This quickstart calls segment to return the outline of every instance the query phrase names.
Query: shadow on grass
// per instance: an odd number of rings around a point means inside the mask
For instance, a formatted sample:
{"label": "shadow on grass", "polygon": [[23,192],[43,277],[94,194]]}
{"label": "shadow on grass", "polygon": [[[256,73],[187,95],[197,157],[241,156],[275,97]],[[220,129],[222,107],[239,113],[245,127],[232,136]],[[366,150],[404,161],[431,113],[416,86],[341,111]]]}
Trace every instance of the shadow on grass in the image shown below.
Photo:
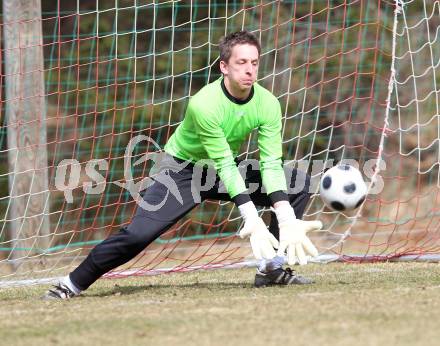
{"label": "shadow on grass", "polygon": [[163,284],[133,285],[121,285],[115,284],[114,287],[103,292],[88,292],[81,296],[84,298],[91,297],[103,297],[119,295],[129,295],[144,292],[151,292],[160,291],[160,293],[168,293],[172,294],[176,292],[176,290],[184,288],[191,289],[191,288],[198,289],[205,289],[211,291],[234,289],[255,289],[252,282],[223,283],[219,282],[213,283],[196,283],[184,284],[177,283],[173,284]]}

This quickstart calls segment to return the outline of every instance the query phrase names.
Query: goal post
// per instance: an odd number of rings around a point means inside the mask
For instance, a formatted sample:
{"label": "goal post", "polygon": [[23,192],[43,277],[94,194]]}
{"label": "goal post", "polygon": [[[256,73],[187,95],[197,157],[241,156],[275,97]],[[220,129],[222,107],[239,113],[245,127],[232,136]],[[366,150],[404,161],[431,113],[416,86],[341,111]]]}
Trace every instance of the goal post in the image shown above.
{"label": "goal post", "polygon": [[[2,51],[4,59],[4,73],[2,73],[2,88],[5,96],[1,115],[8,130],[2,134],[7,136],[7,155],[2,150],[4,168],[8,168],[7,174],[9,186],[6,209],[3,209],[2,236],[2,243],[11,249],[6,260],[15,268],[24,263],[29,256],[39,254],[47,246],[50,233],[47,148],[46,125],[46,113],[41,18],[41,0],[25,1],[3,0],[3,17],[6,24],[2,30],[4,42]],[[5,231],[4,225],[7,219],[10,225],[9,232]]]}
{"label": "goal post", "polygon": [[[0,27],[2,35],[0,82],[2,86],[0,144],[0,186],[16,181],[20,175],[32,174],[34,183],[38,172],[45,172],[39,190],[28,187],[18,195],[47,199],[38,203],[39,211],[31,217],[27,203],[4,187],[0,192],[0,285],[10,285],[48,279],[66,274],[82,260],[94,246],[129,222],[137,204],[129,187],[139,187],[154,167],[154,155],[160,151],[181,121],[189,98],[207,83],[219,77],[218,41],[226,33],[246,28],[256,34],[262,45],[258,81],[279,99],[282,109],[282,133],[285,164],[307,171],[312,177],[312,196],[304,218],[322,220],[326,229],[311,235],[320,252],[319,261],[343,260],[350,261],[438,259],[440,254],[439,207],[440,125],[439,121],[440,31],[440,1],[361,0],[259,1],[148,1],[126,0],[82,2],[46,0],[41,4],[41,17],[12,19],[4,10]],[[243,223],[232,203],[208,200],[200,205],[130,262],[106,276],[139,275],[253,264],[250,247],[235,235]],[[343,159],[358,165],[371,190],[364,204],[355,213],[336,213],[325,208],[318,195],[318,183],[324,171]],[[17,145],[10,143],[15,124],[8,112],[13,107],[28,107],[30,99],[40,100],[33,107],[40,113],[38,152],[21,165],[7,166],[8,158],[14,157]],[[242,147],[239,158],[258,158],[257,135],[252,133]],[[42,59],[40,64],[35,57],[31,75],[19,61],[27,51]],[[41,222],[32,233],[19,232],[19,218]],[[38,93],[26,96],[23,82],[26,75],[39,88]],[[8,37],[21,37],[35,23],[33,41],[12,40]],[[22,118],[15,125],[36,131],[32,120]],[[269,211],[260,208],[261,216],[268,221]],[[15,80],[15,94],[11,94],[10,82]],[[46,243],[35,243],[35,238],[44,238]],[[15,217],[11,210],[23,210]],[[11,261],[20,265],[10,268]]]}

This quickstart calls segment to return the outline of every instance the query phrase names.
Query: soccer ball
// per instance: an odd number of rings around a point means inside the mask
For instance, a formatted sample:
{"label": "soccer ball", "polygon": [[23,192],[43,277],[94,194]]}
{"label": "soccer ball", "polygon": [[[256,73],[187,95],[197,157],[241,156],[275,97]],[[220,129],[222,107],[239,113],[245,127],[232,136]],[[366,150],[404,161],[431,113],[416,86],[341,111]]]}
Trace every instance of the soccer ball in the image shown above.
{"label": "soccer ball", "polygon": [[335,211],[347,211],[357,209],[362,204],[366,197],[367,187],[359,170],[347,164],[340,164],[330,169],[322,176],[320,184],[320,196],[326,206]]}

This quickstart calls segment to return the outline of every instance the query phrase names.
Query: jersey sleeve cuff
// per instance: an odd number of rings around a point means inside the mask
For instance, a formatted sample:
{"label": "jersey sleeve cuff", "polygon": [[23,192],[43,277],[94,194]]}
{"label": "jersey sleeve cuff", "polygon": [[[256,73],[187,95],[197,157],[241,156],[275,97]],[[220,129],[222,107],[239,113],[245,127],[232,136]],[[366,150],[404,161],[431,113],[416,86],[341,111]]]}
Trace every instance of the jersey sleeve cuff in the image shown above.
{"label": "jersey sleeve cuff", "polygon": [[268,196],[270,200],[272,205],[273,205],[277,202],[282,201],[289,201],[289,199],[287,194],[285,191],[279,190],[280,191],[275,191],[269,194]]}
{"label": "jersey sleeve cuff", "polygon": [[245,193],[240,193],[232,198],[233,201],[237,207],[243,204],[251,201],[249,194]]}

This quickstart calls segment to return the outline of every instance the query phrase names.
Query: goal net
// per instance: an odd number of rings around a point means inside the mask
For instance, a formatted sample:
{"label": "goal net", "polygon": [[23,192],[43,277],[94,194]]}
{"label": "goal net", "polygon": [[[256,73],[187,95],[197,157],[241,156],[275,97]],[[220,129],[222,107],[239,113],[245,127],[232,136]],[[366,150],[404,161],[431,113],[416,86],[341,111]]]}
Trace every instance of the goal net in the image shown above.
{"label": "goal net", "polygon": [[[314,193],[304,218],[323,220],[326,229],[311,235],[320,252],[319,260],[364,261],[398,259],[437,259],[440,251],[439,210],[440,119],[439,105],[440,57],[440,1],[344,0],[240,1],[141,1],[137,0],[87,1],[33,0],[25,12],[14,8],[14,1],[4,0],[1,18],[0,83],[1,87],[0,174],[0,285],[11,285],[64,275],[75,267],[94,246],[129,222],[137,204],[127,186],[145,181],[154,165],[153,154],[159,152],[182,120],[189,97],[207,83],[218,78],[218,40],[226,33],[246,28],[261,39],[262,51],[258,82],[274,93],[281,103],[283,116],[283,148],[285,163],[311,173]],[[252,264],[249,244],[235,236],[243,223],[232,202],[206,201],[192,211],[133,260],[106,276],[136,275]],[[370,193],[362,207],[351,213],[337,213],[325,208],[319,197],[318,184],[324,170],[343,160],[355,160],[369,185]],[[258,158],[256,134],[252,133],[242,148],[239,158]],[[269,216],[268,210],[259,209],[264,219]]]}

